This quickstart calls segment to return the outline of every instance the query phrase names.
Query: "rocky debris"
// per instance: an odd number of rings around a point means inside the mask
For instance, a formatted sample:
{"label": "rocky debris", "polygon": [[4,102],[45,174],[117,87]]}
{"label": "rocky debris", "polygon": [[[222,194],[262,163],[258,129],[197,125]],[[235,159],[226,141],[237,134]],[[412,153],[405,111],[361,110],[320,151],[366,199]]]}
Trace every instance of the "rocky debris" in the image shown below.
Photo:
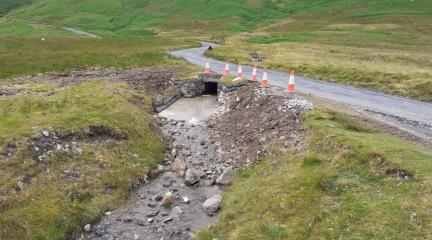
{"label": "rocky debris", "polygon": [[7,97],[16,95],[23,91],[23,89],[9,89],[4,87],[0,87],[0,97]]}
{"label": "rocky debris", "polygon": [[175,74],[175,70],[167,68],[148,68],[150,69],[135,70],[131,70],[127,72],[127,73],[120,77],[120,79],[125,80],[133,89],[145,91],[153,95],[158,92],[159,94],[173,86]]}
{"label": "rocky debris", "polygon": [[432,131],[432,125],[426,123],[408,119],[394,115],[388,114],[381,112],[369,109],[365,109],[364,111],[378,115],[384,118],[388,118],[395,119],[396,121],[411,125],[417,127],[425,128],[427,129],[431,129]]}
{"label": "rocky debris", "polygon": [[222,185],[227,185],[231,184],[232,180],[233,177],[235,172],[234,171],[232,167],[228,167],[228,168],[224,170],[222,174],[216,179],[216,183]]}
{"label": "rocky debris", "polygon": [[393,175],[401,179],[408,180],[409,180],[413,178],[413,175],[405,170],[398,168],[389,168],[385,170],[385,174],[389,175]]}
{"label": "rocky debris", "polygon": [[5,145],[3,152],[0,153],[0,157],[9,158],[13,158],[16,154],[18,147],[19,149],[20,144],[17,142],[10,142]]}
{"label": "rocky debris", "polygon": [[[103,216],[101,222],[91,228],[90,232],[85,232],[77,239],[133,239],[131,238],[135,233],[145,239],[193,239],[194,234],[197,230],[202,229],[215,222],[217,218],[214,214],[210,216],[203,208],[202,204],[209,198],[216,195],[222,195],[217,186],[202,186],[188,187],[184,185],[179,181],[180,177],[175,173],[167,170],[151,182],[151,184],[144,185],[133,194],[131,201],[125,208],[121,208],[113,211],[108,215]],[[172,180],[173,184],[170,188],[170,194],[165,195],[171,195],[173,203],[171,204],[172,208],[165,208],[161,203],[165,200],[157,201],[163,192],[164,188],[161,186],[168,178]],[[195,200],[190,202],[189,196]],[[187,196],[187,202],[183,199]],[[144,194],[145,198],[141,198]]]}
{"label": "rocky debris", "polygon": [[213,216],[220,208],[222,197],[221,195],[214,195],[214,196],[208,199],[204,202],[202,206],[204,210],[209,216]]}
{"label": "rocky debris", "polygon": [[313,109],[313,104],[304,99],[296,98],[292,98],[294,99],[287,99],[282,102],[278,107],[278,111],[286,112],[289,111],[297,109],[299,109],[303,111],[308,111]]}
{"label": "rocky debris", "polygon": [[103,79],[117,81],[126,81],[132,87],[137,90],[156,91],[162,91],[169,85],[169,81],[173,80],[176,71],[175,68],[146,68],[138,69],[116,70],[105,68],[92,67],[94,68],[83,69],[79,69],[67,72],[57,73],[50,73],[42,75],[14,78],[15,82],[20,83],[26,83],[30,82],[37,83],[42,81],[46,81],[58,84],[61,86],[70,86],[77,85],[85,81],[99,79]]}
{"label": "rocky debris", "polygon": [[265,58],[259,55],[259,54],[255,52],[252,52],[248,55],[250,55],[252,62],[262,62],[264,59]]}
{"label": "rocky debris", "polygon": [[302,134],[304,129],[300,121],[302,114],[312,108],[312,105],[305,100],[296,95],[285,93],[277,89],[258,88],[255,84],[234,92],[226,93],[222,92],[219,96],[220,110],[218,114],[209,122],[209,126],[213,132],[212,139],[217,147],[216,152],[216,161],[221,164],[227,164],[233,167],[234,170],[246,168],[259,160],[260,155],[264,153],[271,153],[271,146],[279,144],[283,151],[287,151],[290,146],[295,146],[301,144]]}
{"label": "rocky debris", "polygon": [[38,133],[27,140],[28,144],[28,150],[35,161],[40,165],[47,165],[49,157],[57,154],[68,155],[68,154],[81,155],[85,150],[85,148],[81,146],[88,144],[95,146],[105,144],[109,142],[124,140],[128,138],[128,136],[126,132],[111,128],[104,125],[91,125],[86,129],[77,131],[71,130],[59,131],[61,130],[49,132],[45,130]]}

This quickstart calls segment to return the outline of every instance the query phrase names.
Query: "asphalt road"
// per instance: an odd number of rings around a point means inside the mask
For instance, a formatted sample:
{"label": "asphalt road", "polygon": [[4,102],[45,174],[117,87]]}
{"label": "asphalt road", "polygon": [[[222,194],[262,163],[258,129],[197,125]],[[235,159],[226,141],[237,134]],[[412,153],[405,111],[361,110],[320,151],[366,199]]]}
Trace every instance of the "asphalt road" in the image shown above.
{"label": "asphalt road", "polygon": [[[432,104],[372,91],[345,85],[326,82],[300,76],[296,76],[295,80],[296,84],[296,91],[306,94],[311,94],[315,96],[324,98],[351,105],[364,112],[414,134],[427,139],[432,140]],[[219,73],[223,73],[225,67],[225,63],[217,60],[204,57],[204,52],[208,47],[210,43],[203,43],[203,47],[197,48],[187,49],[170,52],[171,55],[183,58],[191,63],[204,67],[208,60],[211,64],[211,70]],[[270,85],[287,88],[289,78],[289,74],[277,71],[269,70],[268,74]],[[253,68],[248,66],[243,66],[243,71],[246,78],[250,78]],[[230,63],[230,71],[233,75],[237,73],[237,65]],[[262,68],[257,71],[258,78],[262,78]]]}

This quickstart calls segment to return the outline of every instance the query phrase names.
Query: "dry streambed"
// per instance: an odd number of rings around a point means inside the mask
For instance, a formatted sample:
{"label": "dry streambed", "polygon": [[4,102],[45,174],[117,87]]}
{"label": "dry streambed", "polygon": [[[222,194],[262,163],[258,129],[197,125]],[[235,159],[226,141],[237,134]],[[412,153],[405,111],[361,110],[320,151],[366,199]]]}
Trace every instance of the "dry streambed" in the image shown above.
{"label": "dry streambed", "polygon": [[[304,130],[301,124],[300,119],[302,113],[312,108],[311,104],[295,95],[288,95],[279,89],[261,89],[255,85],[251,85],[234,92],[226,93],[221,92],[218,98],[219,108],[207,121],[198,121],[189,116],[190,121],[161,118],[163,135],[168,147],[165,156],[165,163],[150,173],[155,179],[135,192],[127,205],[111,212],[106,212],[100,223],[96,226],[86,225],[85,230],[89,232],[79,238],[84,239],[190,239],[195,237],[196,232],[209,226],[217,221],[217,214],[221,206],[222,192],[219,186],[231,184],[235,171],[251,166],[259,160],[262,154],[271,154],[276,147],[280,150],[285,151],[300,144]],[[175,111],[175,104],[168,111]],[[200,97],[195,99],[200,102]]]}

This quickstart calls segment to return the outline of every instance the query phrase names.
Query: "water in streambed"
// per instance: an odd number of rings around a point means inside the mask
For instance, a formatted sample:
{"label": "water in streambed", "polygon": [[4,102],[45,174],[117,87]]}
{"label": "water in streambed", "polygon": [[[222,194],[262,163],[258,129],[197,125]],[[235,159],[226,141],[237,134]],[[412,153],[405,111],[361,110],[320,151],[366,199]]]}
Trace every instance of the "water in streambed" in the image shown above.
{"label": "water in streambed", "polygon": [[[165,161],[165,166],[161,170],[158,177],[145,184],[134,193],[127,204],[106,214],[98,225],[94,226],[89,234],[80,237],[83,239],[146,239],[150,240],[169,239],[193,239],[196,232],[217,221],[216,213],[209,214],[203,207],[203,203],[208,199],[222,193],[218,186],[214,185],[215,179],[219,173],[216,165],[213,161],[215,157],[215,147],[209,135],[209,129],[205,122],[217,109],[216,96],[203,96],[189,99],[185,98],[180,100],[158,115],[167,119],[162,129],[167,142],[168,148]],[[185,172],[170,166],[174,160],[183,163],[187,169],[197,169],[200,174],[199,181],[191,186],[185,186]],[[163,207],[164,200],[160,199],[169,192],[172,194],[172,204]]]}
{"label": "water in streambed", "polygon": [[159,116],[174,120],[183,120],[187,122],[194,123],[202,122],[207,119],[217,110],[218,106],[216,96],[210,95],[204,95],[199,97],[191,98],[182,98],[178,100],[173,104],[169,107],[160,113],[159,112]]}

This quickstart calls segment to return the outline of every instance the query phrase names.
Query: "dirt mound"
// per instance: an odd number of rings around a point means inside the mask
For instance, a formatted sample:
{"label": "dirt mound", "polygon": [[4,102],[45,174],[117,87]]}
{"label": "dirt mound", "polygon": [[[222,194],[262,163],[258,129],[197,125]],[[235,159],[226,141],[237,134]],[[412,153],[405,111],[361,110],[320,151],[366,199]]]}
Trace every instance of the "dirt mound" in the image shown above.
{"label": "dirt mound", "polygon": [[217,152],[217,161],[230,164],[237,168],[244,168],[256,161],[261,153],[271,150],[271,144],[278,144],[284,148],[300,143],[304,129],[300,121],[302,113],[312,108],[311,104],[295,95],[290,95],[268,89],[259,88],[254,85],[235,92],[221,95],[219,100],[222,105],[222,112],[209,123],[215,134],[213,138],[218,147]]}
{"label": "dirt mound", "polygon": [[161,93],[174,85],[174,73],[173,69],[155,68],[157,69],[148,69],[145,71],[139,71],[138,75],[136,71],[135,74],[129,74],[126,76],[122,77],[133,89],[145,91],[152,95],[156,93],[161,94]]}

